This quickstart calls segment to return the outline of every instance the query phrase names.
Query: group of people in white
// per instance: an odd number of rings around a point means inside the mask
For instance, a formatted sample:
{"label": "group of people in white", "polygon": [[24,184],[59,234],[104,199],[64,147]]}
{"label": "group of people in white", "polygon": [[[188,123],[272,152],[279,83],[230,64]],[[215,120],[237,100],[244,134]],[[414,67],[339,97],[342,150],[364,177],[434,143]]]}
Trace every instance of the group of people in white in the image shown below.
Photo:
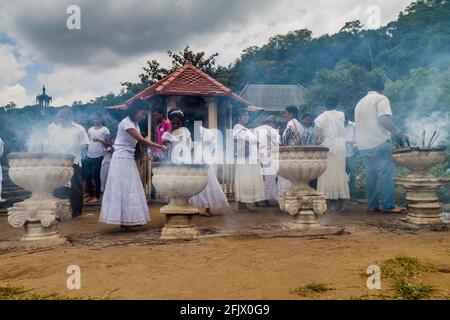
{"label": "group of people in white", "polygon": [[[402,136],[400,129],[393,122],[389,100],[383,95],[384,83],[379,79],[372,82],[370,91],[355,107],[355,123],[348,120],[342,111],[337,111],[338,101],[332,97],[325,99],[323,112],[315,119],[309,112],[300,116],[296,106],[287,106],[283,114],[287,125],[281,134],[276,116],[268,116],[261,125],[253,129],[248,128],[249,112],[245,107],[238,110],[237,121],[232,130],[235,155],[235,178],[234,183],[235,199],[238,211],[252,211],[248,204],[260,206],[273,206],[277,203],[279,191],[289,187],[290,182],[277,175],[272,156],[280,144],[293,145],[322,145],[329,149],[326,171],[315,181],[310,181],[310,186],[315,188],[334,204],[334,210],[344,211],[344,201],[350,198],[350,185],[355,184],[354,158],[356,148],[361,156],[365,174],[368,211],[401,212],[405,209],[395,206],[394,185],[395,166],[391,158],[391,135]],[[135,159],[136,146],[151,147],[156,158],[182,159],[196,153],[197,149],[206,150],[210,157],[209,164],[214,164],[214,154],[218,151],[217,132],[208,128],[207,122],[201,115],[192,120],[202,125],[195,129],[200,138],[193,141],[190,132],[185,125],[185,116],[182,110],[174,109],[169,112],[167,121],[162,110],[153,110],[153,118],[157,121],[156,132],[157,143],[142,135],[138,124],[147,116],[148,103],[138,98],[129,106],[126,117],[119,123],[116,138],[112,143],[109,130],[104,126],[100,116],[94,116],[92,127],[88,131],[74,122],[71,109],[65,108],[59,111],[55,122],[47,126],[49,137],[54,137],[49,152],[69,153],[74,155],[74,174],[69,185],[55,191],[56,196],[69,198],[74,218],[81,216],[85,196],[83,190],[87,190],[89,201],[97,201],[102,194],[100,222],[119,225],[126,231],[145,224],[150,220],[148,205]],[[189,200],[193,206],[205,209],[205,215],[211,215],[212,211],[229,207],[228,201],[218,181],[214,165],[210,165],[208,173],[208,184],[202,192]],[[3,149],[3,142],[0,138],[0,153]]]}

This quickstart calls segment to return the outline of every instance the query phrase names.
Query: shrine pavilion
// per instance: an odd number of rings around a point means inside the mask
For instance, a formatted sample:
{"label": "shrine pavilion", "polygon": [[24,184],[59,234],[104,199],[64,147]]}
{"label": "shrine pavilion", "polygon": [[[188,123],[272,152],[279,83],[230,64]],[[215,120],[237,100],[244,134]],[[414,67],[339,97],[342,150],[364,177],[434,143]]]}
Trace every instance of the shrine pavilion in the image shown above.
{"label": "shrine pavilion", "polygon": [[[126,110],[133,101],[141,98],[147,100],[153,109],[162,107],[167,112],[175,108],[181,109],[185,114],[187,127],[192,133],[193,127],[192,117],[200,113],[208,122],[208,127],[212,129],[219,129],[225,137],[225,130],[233,127],[233,106],[239,106],[246,108],[250,111],[259,111],[263,110],[252,105],[246,100],[236,94],[231,90],[201,70],[195,67],[192,63],[188,62],[187,64],[127,100],[124,104],[110,107],[107,109],[114,110]],[[219,180],[222,184],[224,190],[228,195],[232,195],[233,175],[232,168],[227,165],[220,165],[217,172]],[[144,164],[144,171],[146,190],[149,193],[151,189],[151,163]],[[150,110],[147,120],[147,132],[149,137],[155,138],[152,133],[152,115]]]}

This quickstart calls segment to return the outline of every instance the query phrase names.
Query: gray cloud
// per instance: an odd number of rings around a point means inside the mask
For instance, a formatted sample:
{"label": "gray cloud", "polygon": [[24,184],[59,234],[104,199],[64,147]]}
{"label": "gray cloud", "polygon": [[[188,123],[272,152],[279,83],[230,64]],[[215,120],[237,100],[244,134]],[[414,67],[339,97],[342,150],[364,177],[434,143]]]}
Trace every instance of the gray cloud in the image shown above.
{"label": "gray cloud", "polygon": [[[188,43],[196,50],[204,50],[209,54],[219,52],[218,63],[224,65],[238,58],[242,50],[250,46],[264,44],[272,36],[303,28],[311,29],[315,37],[326,33],[333,34],[348,21],[359,19],[364,23],[367,19],[366,9],[372,5],[380,7],[382,25],[393,20],[412,0],[258,0],[21,0],[0,0],[0,45],[3,33],[18,44],[13,51],[24,58],[19,59],[20,65],[9,63],[8,68],[21,71],[12,78],[13,73],[0,73],[0,92],[3,100],[31,103],[36,92],[44,82],[54,95],[55,103],[70,103],[75,100],[86,100],[112,91],[120,92],[120,81],[138,81],[138,75],[146,60],[155,58],[164,64],[168,62],[166,50],[178,51]],[[32,64],[47,63],[52,70],[28,75],[35,76],[34,84],[22,85],[20,78],[25,76],[24,62]],[[81,7],[81,30],[70,30],[66,29],[67,7],[73,4]],[[12,55],[0,53],[0,63],[5,64],[8,56],[13,61]]]}
{"label": "gray cloud", "polygon": [[[29,51],[35,53],[39,59],[49,62],[75,65],[104,64],[113,63],[119,58],[131,58],[146,52],[160,52],[187,42],[193,35],[218,35],[224,30],[229,30],[243,24],[253,15],[257,15],[259,11],[268,9],[273,1],[267,0],[250,1],[234,0],[215,0],[211,1],[195,0],[161,1],[109,1],[105,0],[87,1],[16,1],[4,2],[0,7],[1,26],[5,28],[6,33]],[[65,27],[68,16],[65,9],[72,4],[77,4],[81,9],[81,30],[70,30]]]}

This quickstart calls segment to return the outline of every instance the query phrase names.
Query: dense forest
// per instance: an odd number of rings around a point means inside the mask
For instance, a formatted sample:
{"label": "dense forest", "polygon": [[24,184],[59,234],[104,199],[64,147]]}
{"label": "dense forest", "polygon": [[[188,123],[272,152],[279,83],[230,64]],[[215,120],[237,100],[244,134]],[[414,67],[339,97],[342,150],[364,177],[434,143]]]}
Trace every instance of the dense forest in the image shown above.
{"label": "dense forest", "polygon": [[[317,113],[325,96],[334,94],[339,100],[341,109],[351,114],[356,102],[366,94],[368,81],[375,76],[382,76],[387,80],[386,95],[390,98],[396,119],[405,127],[409,127],[408,119],[423,119],[433,115],[447,131],[450,102],[450,1],[444,0],[416,1],[401,12],[396,20],[378,29],[366,29],[360,21],[349,21],[337,33],[314,38],[308,29],[297,30],[270,38],[266,44],[260,47],[248,47],[230,66],[216,66],[217,53],[209,56],[202,52],[193,52],[188,45],[179,53],[168,52],[172,62],[170,66],[164,67],[156,60],[148,61],[142,70],[139,83],[122,83],[124,89],[118,94],[110,93],[83,104],[78,103],[73,105],[76,120],[83,124],[88,125],[88,115],[98,111],[105,113],[107,124],[114,128],[116,121],[104,111],[106,106],[121,103],[144,87],[157,81],[189,60],[194,64],[237,92],[247,83],[282,84],[302,84],[307,90],[306,104],[298,107]],[[17,108],[13,103],[0,109],[0,135],[6,142],[7,152],[26,148],[25,142],[30,132],[30,124],[48,122],[49,117],[42,116],[36,106]],[[55,114],[55,108],[51,108],[50,114]]]}

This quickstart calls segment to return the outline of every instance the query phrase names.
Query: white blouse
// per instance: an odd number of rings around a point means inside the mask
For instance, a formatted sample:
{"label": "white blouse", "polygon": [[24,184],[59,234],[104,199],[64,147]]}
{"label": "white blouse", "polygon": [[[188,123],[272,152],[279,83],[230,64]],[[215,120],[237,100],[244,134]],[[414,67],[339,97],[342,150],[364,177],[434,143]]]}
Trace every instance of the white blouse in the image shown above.
{"label": "white blouse", "polygon": [[126,131],[127,130],[132,128],[137,130],[139,133],[140,129],[138,124],[134,122],[127,116],[119,123],[117,135],[113,146],[114,150],[113,157],[117,157],[134,158],[137,141],[135,138]]}
{"label": "white blouse", "polygon": [[170,158],[173,163],[177,163],[179,164],[183,163],[187,164],[192,163],[191,151],[192,147],[192,140],[190,131],[186,127],[182,127],[171,132],[165,132],[162,137],[163,142],[170,142],[171,144]]}

